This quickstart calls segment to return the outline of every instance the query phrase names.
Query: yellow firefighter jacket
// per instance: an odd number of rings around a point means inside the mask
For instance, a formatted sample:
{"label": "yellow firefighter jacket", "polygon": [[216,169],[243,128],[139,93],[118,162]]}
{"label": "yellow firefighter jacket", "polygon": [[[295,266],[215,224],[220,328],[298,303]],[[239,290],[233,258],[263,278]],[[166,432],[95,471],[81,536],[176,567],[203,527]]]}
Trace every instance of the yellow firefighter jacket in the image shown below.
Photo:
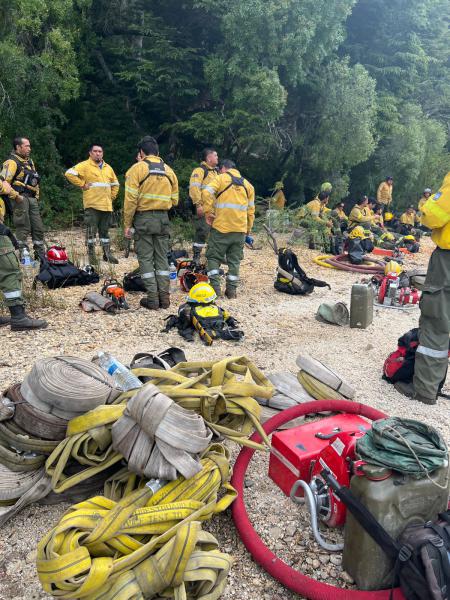
{"label": "yellow firefighter jacket", "polygon": [[202,161],[201,165],[195,168],[191,174],[189,186],[189,195],[194,205],[200,205],[202,201],[202,190],[204,186],[210,184],[214,179],[218,177],[218,169],[210,166],[204,161]]}
{"label": "yellow firefighter jacket", "polygon": [[432,195],[421,208],[422,215],[421,220],[423,225],[432,229],[431,239],[441,248],[446,250],[450,249],[450,172],[448,172],[438,192]]}
{"label": "yellow firefighter jacket", "polygon": [[338,217],[341,221],[348,221],[348,217],[343,209],[342,209],[338,207],[334,209],[334,212]]}
{"label": "yellow firefighter jacket", "polygon": [[115,174],[111,166],[105,162],[98,164],[90,158],[79,163],[65,172],[65,176],[69,182],[78,187],[88,184],[89,188],[83,191],[83,205],[84,209],[92,208],[101,211],[112,212],[113,208],[112,203],[117,196],[119,191],[119,183]]}
{"label": "yellow firefighter jacket", "polygon": [[349,216],[349,227],[360,225],[364,227],[369,227],[372,223],[373,216],[372,216],[371,211],[367,206],[362,208],[358,205],[355,205],[352,209]]}
{"label": "yellow firefighter jacket", "polygon": [[412,226],[415,224],[416,218],[415,213],[409,214],[405,212],[401,215],[400,219],[400,223]]}
{"label": "yellow firefighter jacket", "polygon": [[379,204],[388,205],[392,202],[392,198],[393,186],[388,184],[386,181],[380,182],[377,192],[377,201]]}
{"label": "yellow firefighter jacket", "polygon": [[15,199],[20,194],[27,193],[39,200],[39,183],[33,185],[36,180],[35,177],[37,174],[33,160],[30,158],[23,158],[16,154],[12,153],[8,159],[3,164],[0,177],[10,183],[13,189],[9,195],[10,199]]}
{"label": "yellow firefighter jacket", "polygon": [[0,196],[0,222],[4,222],[4,220],[6,212],[5,204],[2,198]]}
{"label": "yellow firefighter jacket", "polygon": [[150,155],[135,164],[128,170],[125,185],[124,216],[124,227],[128,228],[132,226],[135,213],[149,211],[167,211],[178,204],[179,196],[178,181],[174,171],[158,156]]}
{"label": "yellow firefighter jacket", "polygon": [[237,169],[230,169],[226,173],[222,173],[202,190],[202,203],[206,215],[214,213],[215,217],[212,227],[222,233],[230,233],[234,232],[249,233],[253,227],[255,211],[255,194],[254,187],[243,177]]}

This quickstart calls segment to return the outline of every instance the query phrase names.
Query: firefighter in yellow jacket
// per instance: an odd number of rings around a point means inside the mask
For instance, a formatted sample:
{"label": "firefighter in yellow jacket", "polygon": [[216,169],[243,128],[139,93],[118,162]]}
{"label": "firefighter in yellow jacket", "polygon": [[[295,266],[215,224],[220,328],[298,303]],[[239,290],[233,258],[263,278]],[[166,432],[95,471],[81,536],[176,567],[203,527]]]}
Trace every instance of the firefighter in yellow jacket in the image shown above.
{"label": "firefighter in yellow jacket", "polygon": [[373,216],[368,204],[369,200],[367,196],[363,195],[359,201],[355,205],[352,209],[349,215],[349,230],[351,230],[357,226],[361,225],[364,229],[368,229],[372,226],[373,220]]}
{"label": "firefighter in yellow jacket", "polygon": [[385,208],[389,206],[392,202],[393,186],[393,177],[389,176],[380,184],[377,191],[377,202],[385,206]]}
{"label": "firefighter in yellow jacket", "polygon": [[112,167],[103,160],[103,147],[99,144],[92,144],[89,148],[89,158],[68,169],[65,173],[66,178],[74,185],[83,190],[83,204],[86,227],[86,243],[90,262],[96,262],[95,245],[96,236],[98,231],[100,241],[103,251],[103,260],[116,265],[118,261],[111,252],[109,233],[113,208],[113,202],[119,193],[119,183]]}
{"label": "firefighter in yellow jacket", "polygon": [[202,153],[202,161],[200,165],[194,169],[190,177],[189,190],[189,195],[192,202],[192,206],[194,218],[194,223],[195,235],[193,245],[193,260],[198,263],[200,258],[202,249],[206,247],[206,243],[210,228],[206,222],[202,202],[202,191],[205,185],[209,185],[218,175],[218,155],[216,150],[212,148],[205,148]]}
{"label": "firefighter in yellow jacket", "polygon": [[170,275],[168,259],[170,226],[168,212],[172,206],[177,206],[179,199],[178,181],[174,172],[159,156],[159,148],[155,139],[147,135],[138,145],[141,160],[128,169],[125,185],[124,218],[125,237],[130,238],[134,227],[135,247],[139,263],[140,272],[147,294],[140,302],[142,307],[152,310],[170,307]]}
{"label": "firefighter in yellow jacket", "polygon": [[433,252],[430,259],[420,305],[421,313],[419,323],[419,344],[416,351],[414,376],[412,384],[401,382],[396,383],[395,387],[403,394],[426,404],[435,404],[448,368],[449,337],[450,331],[450,171],[446,176],[440,189],[425,202],[421,208],[423,225],[433,230],[431,236],[437,247]]}
{"label": "firefighter in yellow jacket", "polygon": [[12,202],[13,220],[21,254],[24,249],[28,249],[27,243],[28,237],[31,237],[36,257],[42,257],[45,251],[44,238],[45,228],[40,214],[39,199],[40,192],[39,187],[40,177],[31,158],[31,145],[28,138],[16,137],[13,141],[13,150],[9,157],[3,164],[0,178],[10,184],[12,191],[9,196]]}
{"label": "firefighter in yellow jacket", "polygon": [[229,299],[236,298],[236,292],[239,281],[240,262],[243,257],[243,249],[246,237],[251,231],[253,226],[255,213],[255,193],[254,188],[238,171],[234,162],[230,160],[224,160],[221,165],[219,176],[209,184],[205,186],[202,192],[202,199],[206,220],[212,229],[209,237],[206,255],[208,263],[208,274],[212,286],[219,297],[220,293],[220,267],[223,262],[228,265],[225,294]]}

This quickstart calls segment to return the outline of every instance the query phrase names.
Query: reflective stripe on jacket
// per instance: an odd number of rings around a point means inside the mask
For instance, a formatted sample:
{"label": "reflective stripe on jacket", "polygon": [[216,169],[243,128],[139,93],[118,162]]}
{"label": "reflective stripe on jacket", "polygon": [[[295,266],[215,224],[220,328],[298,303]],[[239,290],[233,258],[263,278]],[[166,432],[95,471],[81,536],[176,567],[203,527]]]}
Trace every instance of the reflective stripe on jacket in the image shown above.
{"label": "reflective stripe on jacket", "polygon": [[101,166],[90,158],[79,163],[65,172],[65,176],[69,182],[76,186],[81,188],[86,184],[90,185],[89,189],[83,191],[83,205],[84,209],[91,208],[102,211],[111,212],[113,211],[112,203],[117,196],[119,191],[119,183],[115,174],[111,166],[103,161]]}
{"label": "reflective stripe on jacket", "polygon": [[195,168],[191,174],[189,186],[189,195],[194,205],[201,205],[202,191],[205,185],[209,185],[212,181],[218,177],[218,172],[216,168],[210,167],[204,160],[201,164],[208,170],[207,174],[201,166]]}
{"label": "reflective stripe on jacket", "polygon": [[136,212],[142,212],[152,210],[168,210],[178,204],[179,197],[178,182],[177,178],[173,170],[167,165],[162,162],[166,174],[150,173],[148,162],[160,164],[161,160],[159,156],[149,155],[139,162],[133,165],[127,172],[125,187],[124,216],[124,224],[125,228],[131,227]]}
{"label": "reflective stripe on jacket", "polygon": [[231,177],[240,178],[242,177],[237,169],[230,169],[230,170],[217,176],[210,184],[206,185],[202,191],[202,202],[204,209],[206,215],[214,213],[215,217],[212,227],[222,233],[240,232],[241,233],[250,233],[253,226],[255,211],[255,194],[254,187],[243,177],[243,185],[239,185],[233,184]]}

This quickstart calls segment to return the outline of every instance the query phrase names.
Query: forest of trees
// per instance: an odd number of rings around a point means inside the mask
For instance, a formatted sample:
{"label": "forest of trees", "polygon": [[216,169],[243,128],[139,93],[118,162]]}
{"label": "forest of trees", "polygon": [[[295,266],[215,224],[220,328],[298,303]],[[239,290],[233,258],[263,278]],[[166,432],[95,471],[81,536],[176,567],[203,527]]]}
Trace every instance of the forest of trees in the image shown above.
{"label": "forest of trees", "polygon": [[289,202],[296,205],[308,199],[324,179],[334,184],[333,199],[374,192],[379,181],[389,174],[395,177],[395,198],[399,206],[416,201],[425,186],[436,186],[449,169],[450,99],[449,42],[450,0],[152,0],[0,0],[0,146],[2,158],[8,155],[11,137],[18,134],[31,138],[34,157],[42,176],[42,191],[48,220],[78,212],[81,198],[63,182],[63,169],[85,158],[89,142],[96,141],[104,145],[106,159],[121,177],[134,159],[137,140],[144,134],[154,134],[160,144],[162,157],[177,171],[182,189],[186,192],[189,174],[204,145],[214,145],[222,156],[234,159],[262,196],[268,195],[275,182],[282,179]]}

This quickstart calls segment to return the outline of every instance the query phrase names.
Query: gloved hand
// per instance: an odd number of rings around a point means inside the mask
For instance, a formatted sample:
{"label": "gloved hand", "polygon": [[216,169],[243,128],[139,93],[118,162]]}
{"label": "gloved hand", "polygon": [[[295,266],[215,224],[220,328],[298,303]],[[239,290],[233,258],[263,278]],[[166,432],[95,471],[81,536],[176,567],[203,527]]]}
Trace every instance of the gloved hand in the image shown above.
{"label": "gloved hand", "polygon": [[254,239],[252,235],[247,234],[245,238],[245,242],[248,246],[252,247],[254,243]]}

